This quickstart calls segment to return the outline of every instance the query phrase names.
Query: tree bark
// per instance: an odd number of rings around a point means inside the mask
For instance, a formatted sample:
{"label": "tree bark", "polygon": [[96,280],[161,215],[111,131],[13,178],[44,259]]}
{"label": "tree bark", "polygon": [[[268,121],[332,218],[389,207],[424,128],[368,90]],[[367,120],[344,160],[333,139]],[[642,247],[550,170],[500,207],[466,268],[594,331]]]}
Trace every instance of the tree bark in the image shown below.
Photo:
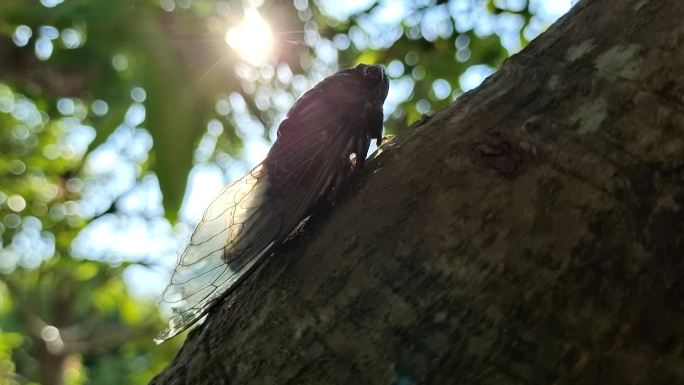
{"label": "tree bark", "polygon": [[155,384],[684,384],[684,56],[684,2],[677,0],[584,0],[477,89],[460,97],[453,106],[414,126],[409,133],[388,145],[366,168],[353,193],[324,220],[307,228],[228,298],[189,337],[176,359],[151,383]]}

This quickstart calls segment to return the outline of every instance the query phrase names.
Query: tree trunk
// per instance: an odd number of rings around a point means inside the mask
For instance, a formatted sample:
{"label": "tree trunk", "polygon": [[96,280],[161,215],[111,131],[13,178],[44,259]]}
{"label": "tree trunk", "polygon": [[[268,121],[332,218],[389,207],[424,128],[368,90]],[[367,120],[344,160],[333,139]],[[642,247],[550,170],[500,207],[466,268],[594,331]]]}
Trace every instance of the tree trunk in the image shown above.
{"label": "tree trunk", "polygon": [[684,66],[684,2],[677,0],[584,0],[476,90],[465,95],[388,146],[366,168],[353,193],[324,220],[308,228],[274,256],[209,316],[206,323],[191,334],[176,359],[151,383],[160,384],[684,384]]}

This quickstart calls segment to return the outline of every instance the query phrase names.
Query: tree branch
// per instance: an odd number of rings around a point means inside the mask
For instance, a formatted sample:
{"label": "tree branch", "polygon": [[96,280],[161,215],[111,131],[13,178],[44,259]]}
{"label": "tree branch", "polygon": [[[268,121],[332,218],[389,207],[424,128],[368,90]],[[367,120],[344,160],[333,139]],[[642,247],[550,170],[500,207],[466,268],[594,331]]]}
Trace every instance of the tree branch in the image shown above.
{"label": "tree branch", "polygon": [[585,0],[476,89],[387,147],[367,168],[353,197],[336,208],[327,221],[307,228],[228,298],[189,337],[178,355],[152,384],[560,384],[683,383],[684,265],[684,163],[684,29],[684,3],[674,0]]}

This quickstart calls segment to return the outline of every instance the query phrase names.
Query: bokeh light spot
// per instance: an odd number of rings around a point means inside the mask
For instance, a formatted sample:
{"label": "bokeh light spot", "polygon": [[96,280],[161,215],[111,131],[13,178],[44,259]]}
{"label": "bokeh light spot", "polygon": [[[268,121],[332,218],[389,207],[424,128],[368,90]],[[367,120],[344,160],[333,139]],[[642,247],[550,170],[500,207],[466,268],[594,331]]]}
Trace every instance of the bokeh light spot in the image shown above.
{"label": "bokeh light spot", "polygon": [[109,108],[107,104],[107,103],[102,100],[94,100],[91,106],[91,109],[95,115],[100,116],[107,114]]}
{"label": "bokeh light spot", "polygon": [[42,5],[48,8],[52,8],[62,3],[65,0],[42,0],[40,1]]}
{"label": "bokeh light spot", "polygon": [[443,79],[436,79],[432,84],[432,90],[436,98],[440,100],[447,98],[451,93],[451,86],[447,80]]}
{"label": "bokeh light spot", "polygon": [[41,331],[41,337],[44,341],[49,342],[56,341],[59,337],[59,331],[56,327],[49,325],[44,327]]}
{"label": "bokeh light spot", "polygon": [[70,115],[74,113],[75,109],[75,104],[73,100],[68,98],[62,98],[58,100],[57,104],[57,108],[59,112],[63,115]]}
{"label": "bokeh light spot", "polygon": [[112,61],[112,65],[115,70],[121,72],[125,71],[128,67],[128,60],[126,56],[121,54],[117,54],[113,56]]}
{"label": "bokeh light spot", "polygon": [[16,28],[12,36],[13,41],[17,46],[21,47],[27,45],[32,35],[32,29],[25,25],[20,25],[16,27]]}
{"label": "bokeh light spot", "polygon": [[136,102],[141,103],[145,101],[147,96],[146,92],[143,88],[139,87],[134,87],[131,91],[130,95],[132,99]]}
{"label": "bokeh light spot", "polygon": [[15,212],[19,212],[23,211],[26,207],[26,202],[22,196],[18,195],[11,195],[7,200],[7,204],[10,209],[11,210]]}
{"label": "bokeh light spot", "polygon": [[175,8],[175,2],[172,0],[161,0],[160,3],[161,8],[165,10],[167,12],[172,12]]}
{"label": "bokeh light spot", "polygon": [[39,35],[46,38],[50,40],[54,40],[58,38],[59,36],[59,30],[55,27],[50,25],[47,25],[39,27]]}
{"label": "bokeh light spot", "polygon": [[21,217],[19,217],[19,215],[12,213],[7,215],[6,215],[3,220],[4,223],[7,228],[9,228],[13,229],[18,227],[21,223]]}
{"label": "bokeh light spot", "polygon": [[50,39],[45,37],[41,37],[37,39],[35,46],[35,53],[38,59],[45,60],[49,59],[52,54],[53,50],[53,45]]}
{"label": "bokeh light spot", "polygon": [[81,34],[78,30],[71,28],[65,28],[61,33],[61,38],[64,45],[67,49],[74,49],[79,47],[82,43],[83,38]]}
{"label": "bokeh light spot", "polygon": [[16,160],[12,160],[9,164],[9,169],[12,174],[19,175],[23,174],[26,169],[26,167],[24,163],[20,160],[14,159]]}

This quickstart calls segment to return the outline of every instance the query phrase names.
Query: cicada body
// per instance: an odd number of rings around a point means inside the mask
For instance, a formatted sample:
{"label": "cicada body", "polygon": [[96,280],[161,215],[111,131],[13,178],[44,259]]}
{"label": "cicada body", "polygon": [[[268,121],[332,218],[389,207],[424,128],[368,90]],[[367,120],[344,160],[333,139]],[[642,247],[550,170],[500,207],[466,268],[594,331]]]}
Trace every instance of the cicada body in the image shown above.
{"label": "cicada body", "polygon": [[180,249],[178,261],[169,284],[162,294],[161,303],[171,308],[172,313],[168,328],[157,337],[156,342],[160,343],[188,328],[203,316],[217,300],[226,295],[276,246],[283,242],[300,223],[307,218],[318,201],[337,190],[351,172],[361,166],[366,157],[371,139],[381,140],[383,115],[382,105],[387,95],[389,84],[382,67],[361,64],[353,68],[341,71],[323,80],[298,99],[279,126],[277,139],[265,159],[248,174],[225,188],[206,210],[186,245]]}

